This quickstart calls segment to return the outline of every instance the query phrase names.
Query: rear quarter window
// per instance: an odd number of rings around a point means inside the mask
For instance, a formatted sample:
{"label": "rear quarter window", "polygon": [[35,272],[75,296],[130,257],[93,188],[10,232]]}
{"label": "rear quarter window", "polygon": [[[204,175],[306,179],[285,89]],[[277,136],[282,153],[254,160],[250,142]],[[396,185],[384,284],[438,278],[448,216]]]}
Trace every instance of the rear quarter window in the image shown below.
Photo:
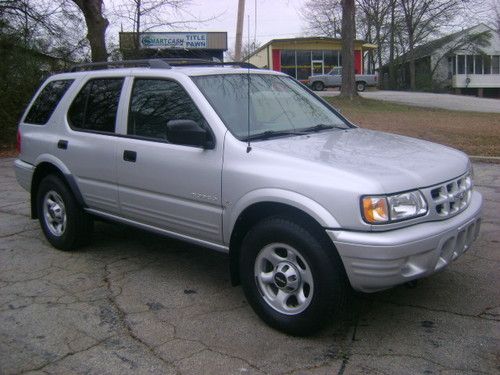
{"label": "rear quarter window", "polygon": [[48,83],[42,90],[36,98],[27,115],[23,122],[27,123],[41,125],[45,125],[49,120],[56,107],[63,96],[74,80],[56,80]]}

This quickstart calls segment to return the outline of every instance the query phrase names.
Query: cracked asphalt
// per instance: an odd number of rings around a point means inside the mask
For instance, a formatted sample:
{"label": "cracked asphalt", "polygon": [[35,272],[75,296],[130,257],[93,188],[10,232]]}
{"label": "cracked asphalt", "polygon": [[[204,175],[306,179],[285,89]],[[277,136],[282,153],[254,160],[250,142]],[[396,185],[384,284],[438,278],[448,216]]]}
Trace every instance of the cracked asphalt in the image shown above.
{"label": "cracked asphalt", "polygon": [[354,301],[350,313],[318,335],[308,338],[290,337],[270,329],[259,320],[245,301],[241,288],[230,287],[227,257],[208,250],[115,224],[97,223],[93,244],[76,252],[66,253],[51,248],[44,238],[37,222],[29,218],[28,194],[17,185],[12,168],[12,159],[0,159],[0,374],[70,374],[420,374],[500,374],[500,214],[500,166],[495,164],[475,164],[476,184],[485,197],[484,216],[480,238],[468,252],[444,271],[421,281],[416,288],[401,287],[371,295],[360,295]]}

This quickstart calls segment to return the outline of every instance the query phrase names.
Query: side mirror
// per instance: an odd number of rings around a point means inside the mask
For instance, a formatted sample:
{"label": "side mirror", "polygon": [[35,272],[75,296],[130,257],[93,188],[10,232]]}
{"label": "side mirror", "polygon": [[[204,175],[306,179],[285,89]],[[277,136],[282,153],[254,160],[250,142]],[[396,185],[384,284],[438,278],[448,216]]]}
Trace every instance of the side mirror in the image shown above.
{"label": "side mirror", "polygon": [[167,140],[172,143],[176,144],[200,147],[210,149],[214,147],[214,144],[208,131],[200,126],[198,123],[192,120],[170,120],[167,124]]}

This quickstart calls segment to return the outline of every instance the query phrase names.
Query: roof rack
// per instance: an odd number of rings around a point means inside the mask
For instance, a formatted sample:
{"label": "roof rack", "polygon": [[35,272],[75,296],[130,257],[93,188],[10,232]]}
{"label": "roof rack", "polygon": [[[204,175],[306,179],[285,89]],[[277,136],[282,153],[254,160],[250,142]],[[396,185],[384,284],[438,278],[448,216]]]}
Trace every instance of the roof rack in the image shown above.
{"label": "roof rack", "polygon": [[148,67],[152,69],[170,69],[174,66],[237,66],[242,68],[259,69],[252,64],[245,62],[221,62],[201,59],[187,58],[163,58],[159,59],[127,60],[119,61],[85,63],[72,66],[70,71],[73,72],[89,70],[106,69],[133,67]]}

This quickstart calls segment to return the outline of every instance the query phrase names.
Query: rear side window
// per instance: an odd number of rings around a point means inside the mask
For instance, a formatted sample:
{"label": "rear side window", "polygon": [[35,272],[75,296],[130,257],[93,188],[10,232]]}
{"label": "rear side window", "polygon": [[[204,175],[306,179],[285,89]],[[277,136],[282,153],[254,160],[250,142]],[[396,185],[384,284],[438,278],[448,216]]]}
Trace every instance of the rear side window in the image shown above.
{"label": "rear side window", "polygon": [[119,99],[124,78],[107,78],[105,79],[97,79],[91,80],[85,84],[72,103],[68,112],[68,120],[72,128],[76,130],[104,132],[112,133],[115,131],[116,115],[118,107]]}
{"label": "rear side window", "polygon": [[70,86],[73,80],[56,80],[48,83],[42,90],[35,100],[28,113],[24,121],[26,123],[41,125],[43,125],[47,123],[62,97]]}

